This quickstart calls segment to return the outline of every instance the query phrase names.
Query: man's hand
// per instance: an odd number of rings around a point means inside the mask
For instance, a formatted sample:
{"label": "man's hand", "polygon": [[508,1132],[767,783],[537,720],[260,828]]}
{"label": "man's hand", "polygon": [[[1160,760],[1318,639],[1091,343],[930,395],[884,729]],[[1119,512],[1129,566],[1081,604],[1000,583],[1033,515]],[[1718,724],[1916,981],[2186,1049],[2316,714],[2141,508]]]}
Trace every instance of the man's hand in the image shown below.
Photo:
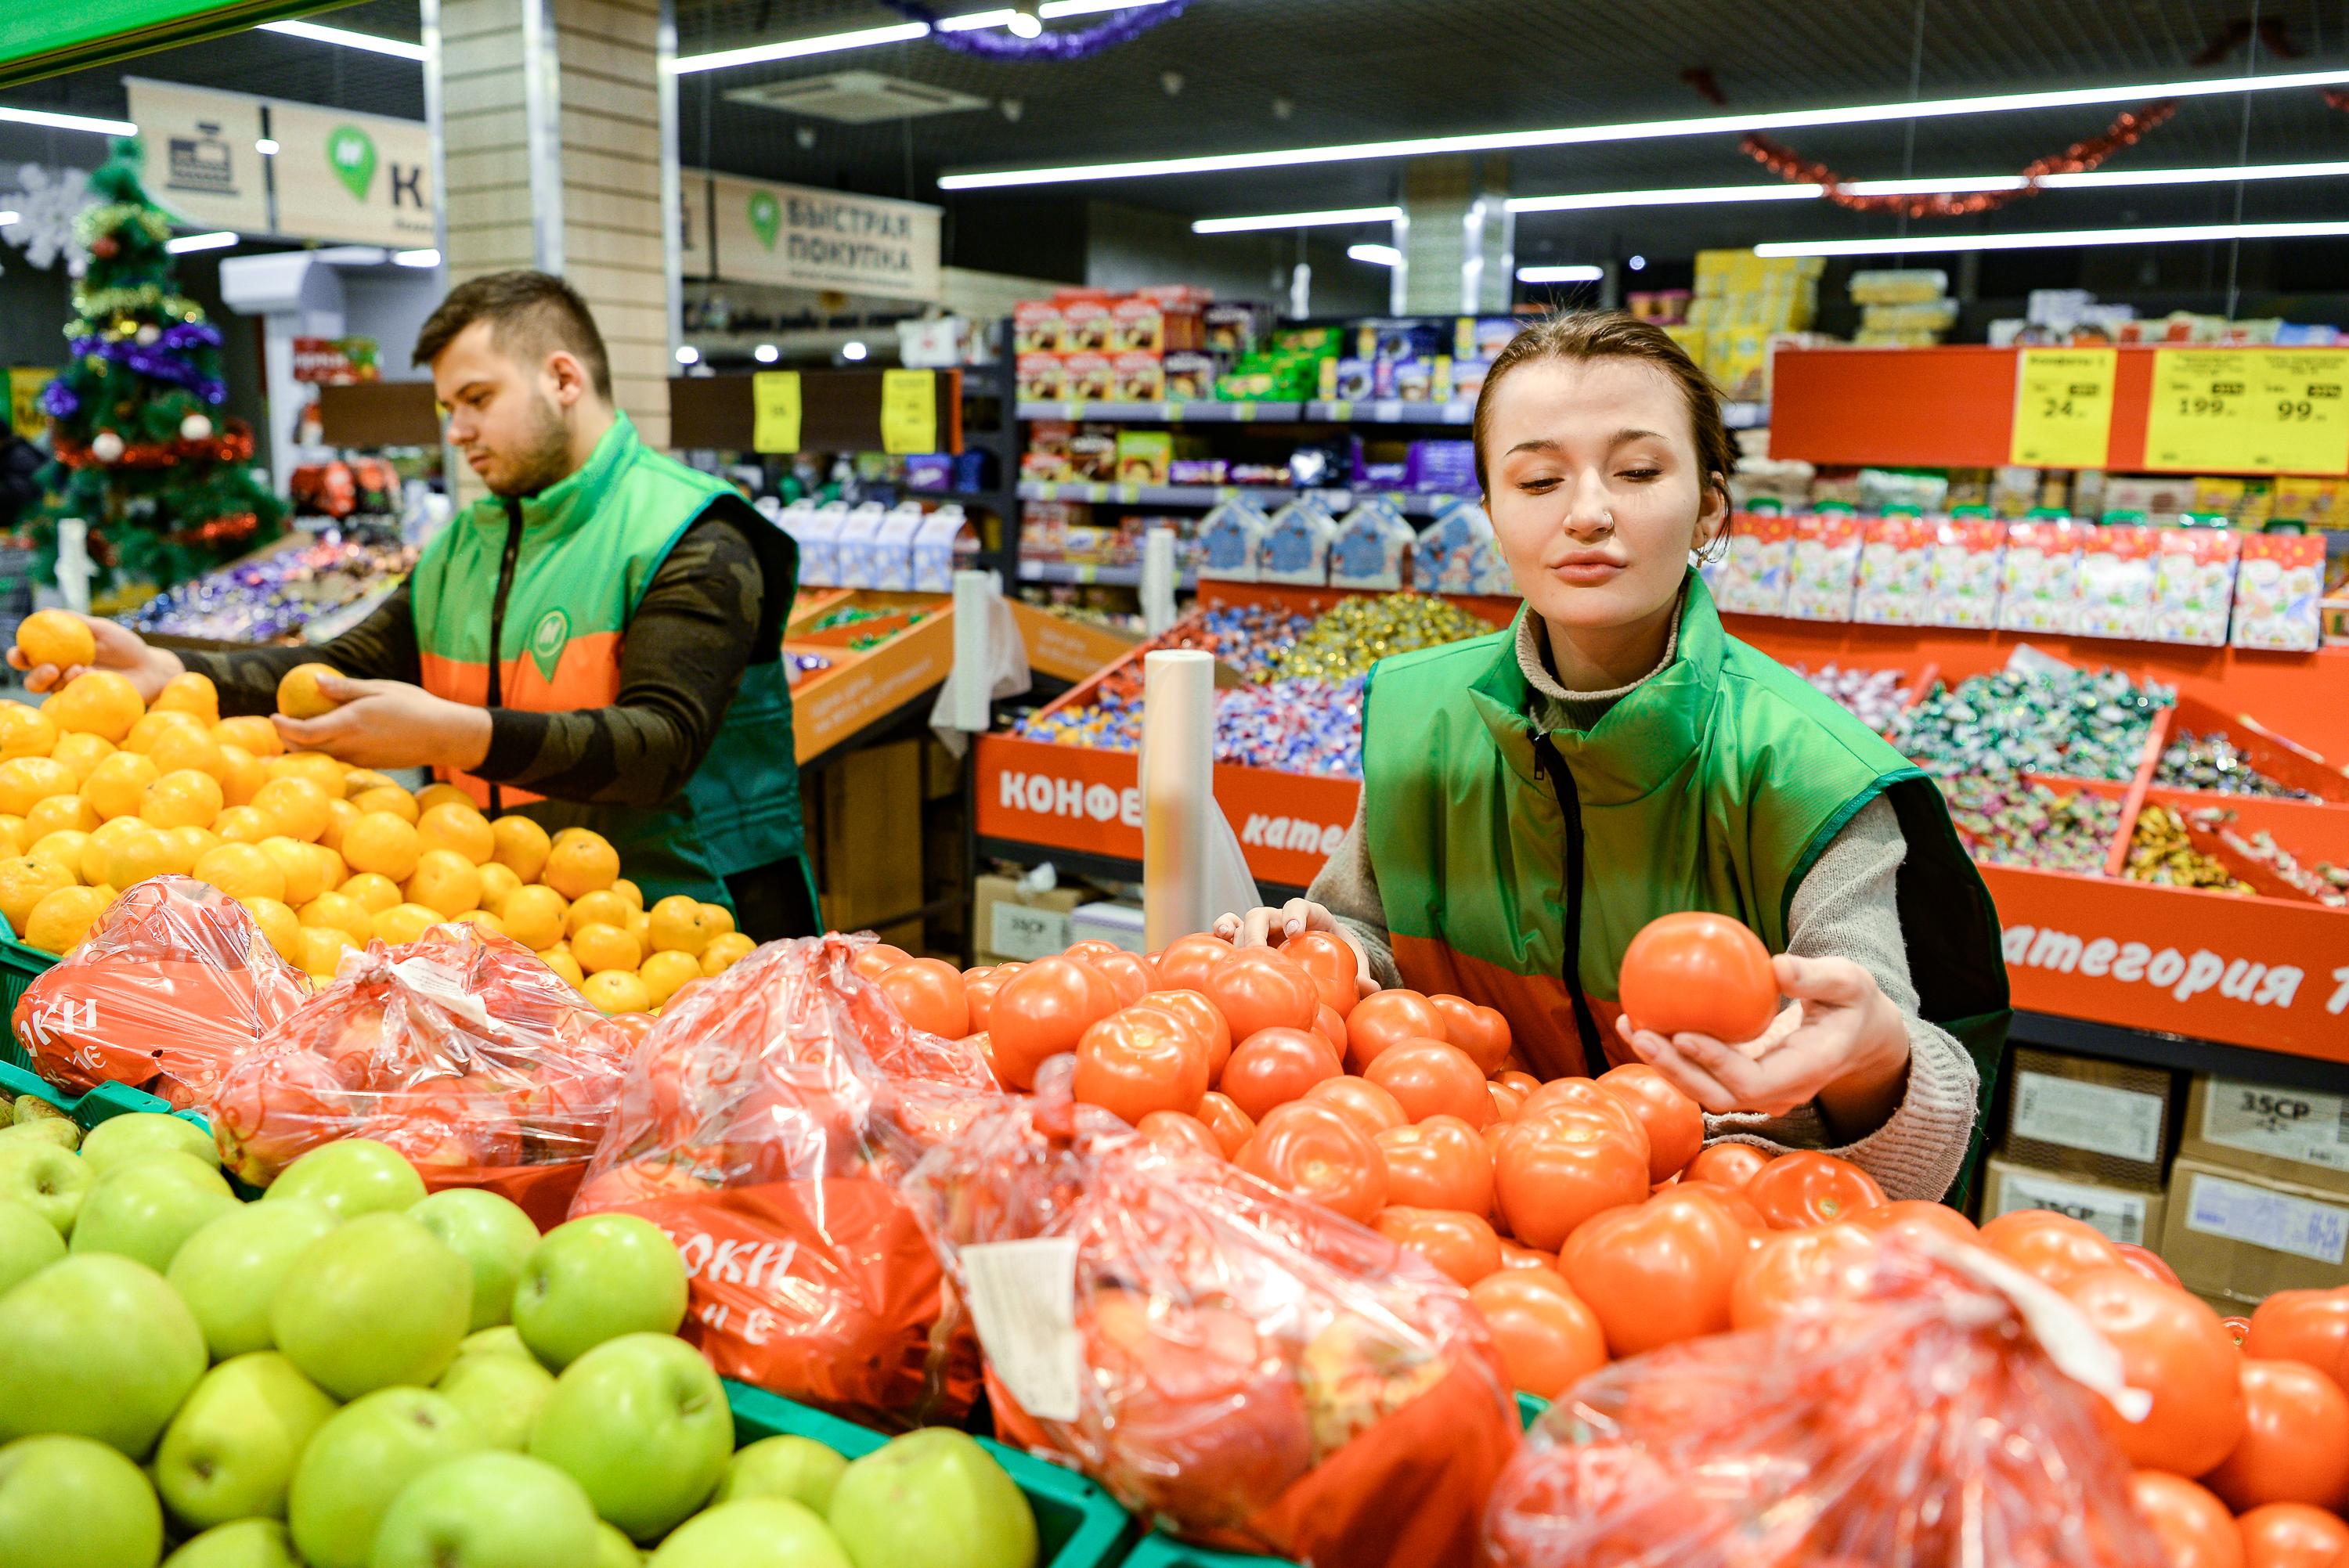
{"label": "man's hand", "polygon": [[150,646],[136,634],[114,621],[79,614],[75,616],[91,629],[97,648],[94,666],[75,665],[61,669],[53,665],[32,665],[21,648],[11,645],[5,655],[10,666],[25,673],[26,688],[35,695],[47,692],[94,668],[119,672],[129,679],[145,702],[151,703],[169,681],[186,671],[183,662],[171,651]]}
{"label": "man's hand", "polygon": [[357,767],[380,769],[424,766],[469,771],[479,767],[489,750],[492,723],[488,709],[439,698],[412,685],[392,681],[351,679],[321,675],[317,683],[321,693],[341,704],[331,712],[307,720],[275,715],[274,724],[289,749],[317,750]]}

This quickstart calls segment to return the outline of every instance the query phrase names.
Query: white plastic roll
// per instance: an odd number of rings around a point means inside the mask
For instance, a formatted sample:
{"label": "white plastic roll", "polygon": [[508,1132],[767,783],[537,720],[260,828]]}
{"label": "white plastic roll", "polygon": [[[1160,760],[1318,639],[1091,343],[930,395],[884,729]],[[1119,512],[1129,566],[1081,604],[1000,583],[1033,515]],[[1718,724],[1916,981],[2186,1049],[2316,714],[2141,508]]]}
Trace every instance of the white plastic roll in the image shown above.
{"label": "white plastic roll", "polygon": [[1145,942],[1154,952],[1178,937],[1206,929],[1213,917],[1208,873],[1213,814],[1218,811],[1213,795],[1214,674],[1212,655],[1197,650],[1164,650],[1145,655],[1142,746],[1140,760],[1143,842]]}

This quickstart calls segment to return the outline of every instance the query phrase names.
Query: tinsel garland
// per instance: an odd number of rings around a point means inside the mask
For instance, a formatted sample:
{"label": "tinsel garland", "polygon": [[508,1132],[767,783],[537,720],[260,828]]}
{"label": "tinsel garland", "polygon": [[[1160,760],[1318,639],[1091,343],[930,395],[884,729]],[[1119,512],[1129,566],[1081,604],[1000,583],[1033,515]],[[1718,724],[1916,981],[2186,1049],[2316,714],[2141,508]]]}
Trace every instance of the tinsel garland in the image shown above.
{"label": "tinsel garland", "polygon": [[135,338],[111,339],[84,337],[72,340],[68,348],[78,356],[95,356],[115,360],[142,376],[185,387],[210,404],[217,405],[224,401],[228,391],[223,381],[205,376],[193,366],[164,351],[162,343],[153,346],[139,345]]}
{"label": "tinsel garland", "polygon": [[916,0],[884,0],[894,11],[931,26],[930,40],[956,52],[1001,61],[1073,61],[1126,43],[1183,13],[1187,0],[1163,0],[1155,5],[1136,6],[1112,14],[1107,19],[1086,28],[1064,32],[1048,28],[1032,38],[1023,38],[998,27],[950,32],[938,27],[942,13]]}
{"label": "tinsel garland", "polygon": [[1789,147],[1757,133],[1747,134],[1740,142],[1740,150],[1789,183],[1817,183],[1825,199],[1850,211],[1899,213],[1911,218],[1960,216],[1996,210],[2022,198],[2038,194],[2045,177],[2090,171],[2117,151],[2134,145],[2173,116],[2178,105],[2167,98],[2119,115],[2103,134],[2074,144],[2061,153],[2037,160],[2019,171],[2024,184],[2013,190],[1956,193],[1859,194],[1845,189],[1846,179],[1826,164],[1806,160]]}
{"label": "tinsel garland", "polygon": [[252,430],[240,421],[234,421],[222,432],[196,441],[182,437],[168,442],[126,444],[121,455],[109,464],[97,459],[89,447],[59,431],[52,433],[54,459],[69,469],[163,469],[191,462],[247,463],[255,449]]}

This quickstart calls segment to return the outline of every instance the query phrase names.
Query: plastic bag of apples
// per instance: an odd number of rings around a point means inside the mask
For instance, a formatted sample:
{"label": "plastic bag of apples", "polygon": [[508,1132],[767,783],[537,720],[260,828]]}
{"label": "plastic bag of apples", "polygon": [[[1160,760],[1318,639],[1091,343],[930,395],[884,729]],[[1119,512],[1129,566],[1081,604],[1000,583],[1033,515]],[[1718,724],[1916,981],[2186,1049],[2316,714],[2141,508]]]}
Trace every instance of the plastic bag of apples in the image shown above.
{"label": "plastic bag of apples", "polygon": [[926,1146],[1000,1096],[978,1047],[911,1028],[857,965],[872,939],[834,936],[770,944],[667,1008],[642,1043],[573,1214],[620,1209],[651,1219],[678,1243],[690,1277],[691,1305],[684,1332],[721,1373],[871,1425],[901,1426],[955,1421],[969,1408],[979,1388],[978,1354],[940,1266],[895,1183]]}
{"label": "plastic bag of apples", "polygon": [[409,1158],[430,1187],[483,1186],[513,1200],[543,1226],[561,1222],[610,1115],[636,1036],[595,1008],[524,946],[471,924],[431,926],[412,944],[373,944],[346,954],[336,980],[282,1022],[225,1073],[206,1105],[227,1165],[244,1181],[264,1187],[294,1159],[320,1144],[354,1136],[379,1140]]}
{"label": "plastic bag of apples", "polygon": [[31,983],[13,1011],[13,1030],[43,1078],[77,1094],[109,1080],[152,1092],[181,1109],[202,1101],[235,1058],[270,1033],[308,997],[306,980],[279,956],[239,903],[207,884],[180,876],[160,876],[133,886],[109,907],[83,943]]}

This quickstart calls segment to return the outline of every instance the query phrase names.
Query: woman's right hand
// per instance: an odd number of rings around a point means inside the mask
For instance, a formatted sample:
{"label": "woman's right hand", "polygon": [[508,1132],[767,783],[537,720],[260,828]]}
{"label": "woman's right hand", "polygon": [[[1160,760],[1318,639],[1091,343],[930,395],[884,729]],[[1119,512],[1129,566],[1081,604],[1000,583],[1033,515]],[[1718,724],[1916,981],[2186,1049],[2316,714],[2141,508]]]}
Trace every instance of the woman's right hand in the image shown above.
{"label": "woman's right hand", "polygon": [[61,669],[50,664],[33,665],[20,647],[11,645],[5,654],[9,666],[25,673],[26,689],[36,695],[51,691],[92,668],[114,671],[129,678],[144,701],[151,703],[170,680],[185,672],[185,665],[175,653],[149,645],[139,635],[113,620],[76,614],[92,631],[97,653],[93,665],[75,665]]}
{"label": "woman's right hand", "polygon": [[1321,932],[1340,938],[1356,956],[1359,988],[1365,996],[1379,988],[1361,944],[1327,907],[1301,897],[1278,907],[1261,906],[1244,913],[1226,913],[1217,917],[1210,930],[1238,947],[1275,946],[1309,931]]}

